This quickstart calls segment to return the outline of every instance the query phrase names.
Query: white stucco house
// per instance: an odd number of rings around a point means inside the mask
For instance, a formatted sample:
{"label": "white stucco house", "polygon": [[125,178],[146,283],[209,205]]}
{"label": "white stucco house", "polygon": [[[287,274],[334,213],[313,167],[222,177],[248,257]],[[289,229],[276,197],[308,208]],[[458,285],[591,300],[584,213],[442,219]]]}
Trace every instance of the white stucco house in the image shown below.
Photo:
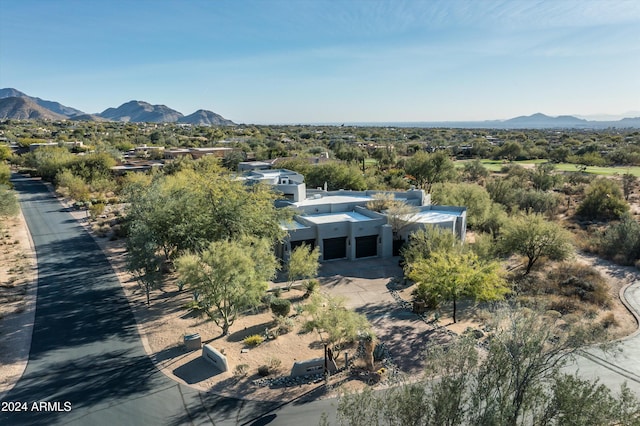
{"label": "white stucco house", "polygon": [[367,209],[367,203],[373,199],[373,195],[379,193],[393,193],[395,200],[402,200],[417,207],[417,212],[403,219],[406,223],[398,232],[397,238],[408,240],[413,232],[426,226],[436,226],[449,230],[464,242],[466,231],[466,207],[436,206],[430,204],[430,196],[422,190],[394,191],[326,191],[319,189],[307,191],[303,176],[287,169],[253,171],[242,178],[248,181],[259,181],[269,183],[286,198],[278,202],[279,207],[290,207],[296,210],[293,220],[281,225],[288,233],[283,243],[277,247],[277,255],[286,262],[294,248],[303,244],[320,248],[321,261],[340,259],[356,260],[362,258],[381,257],[386,258],[394,255],[394,234],[387,215]]}

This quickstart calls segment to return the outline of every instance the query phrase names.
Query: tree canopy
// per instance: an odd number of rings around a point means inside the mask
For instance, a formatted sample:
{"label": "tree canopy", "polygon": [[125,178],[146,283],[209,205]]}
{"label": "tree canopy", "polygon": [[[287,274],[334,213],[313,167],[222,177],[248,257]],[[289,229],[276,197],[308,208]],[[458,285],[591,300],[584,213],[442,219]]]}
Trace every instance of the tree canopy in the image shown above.
{"label": "tree canopy", "polygon": [[547,257],[553,260],[564,260],[570,257],[574,250],[571,241],[571,234],[556,223],[548,221],[540,214],[529,214],[514,218],[505,225],[500,240],[500,248],[503,253],[508,254],[516,253],[526,257],[527,261],[525,275],[529,273],[536,262],[542,257]]}
{"label": "tree canopy", "polygon": [[274,276],[277,266],[277,261],[272,251],[270,242],[264,239],[244,238],[238,241],[230,240],[212,241],[207,248],[199,254],[187,253],[176,260],[177,271],[182,280],[197,297],[197,304],[222,330],[222,335],[227,335],[238,314],[244,310],[259,305],[268,287],[267,281]]}
{"label": "tree canopy", "polygon": [[430,154],[422,151],[415,154],[407,160],[405,170],[414,178],[417,185],[430,194],[433,184],[453,180],[458,176],[454,165],[447,153],[441,151]]}
{"label": "tree canopy", "polygon": [[502,274],[500,265],[496,262],[481,262],[475,253],[471,252],[462,253],[453,251],[438,251],[431,254],[430,259],[421,259],[411,264],[408,277],[418,283],[415,293],[418,298],[453,302],[453,321],[456,322],[457,301],[464,296],[469,296],[475,299],[485,301],[502,299],[510,290]]}
{"label": "tree canopy", "polygon": [[129,260],[129,269],[135,272],[142,282],[150,282],[157,286],[160,275],[156,269],[163,269],[162,264],[170,264],[175,258],[188,251],[197,252],[206,249],[211,241],[231,240],[236,241],[247,236],[265,239],[273,243],[283,237],[284,233],[279,222],[291,213],[285,209],[276,209],[273,202],[276,196],[268,186],[260,184],[248,186],[224,173],[215,165],[197,163],[203,170],[187,167],[171,175],[157,175],[147,187],[145,179],[133,179],[125,192],[129,205],[127,212],[128,234],[127,244]]}
{"label": "tree canopy", "polygon": [[610,179],[602,178],[598,178],[591,183],[585,192],[585,197],[576,210],[576,216],[583,217],[589,219],[607,220],[619,218],[630,209],[624,198],[623,192],[618,183]]}

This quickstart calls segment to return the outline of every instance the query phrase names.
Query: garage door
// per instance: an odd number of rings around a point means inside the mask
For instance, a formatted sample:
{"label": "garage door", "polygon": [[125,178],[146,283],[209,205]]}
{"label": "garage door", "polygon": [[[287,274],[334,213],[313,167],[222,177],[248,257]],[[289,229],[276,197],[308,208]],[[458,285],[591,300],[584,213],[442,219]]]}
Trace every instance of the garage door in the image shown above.
{"label": "garage door", "polygon": [[377,242],[379,236],[375,235],[368,236],[356,237],[356,258],[370,257],[377,256]]}
{"label": "garage door", "polygon": [[340,237],[336,238],[323,239],[323,260],[340,259],[346,258],[346,237]]}
{"label": "garage door", "polygon": [[312,250],[315,248],[315,239],[311,239],[307,240],[291,241],[291,248],[292,252],[296,247],[302,246],[300,245],[306,244],[306,246]]}

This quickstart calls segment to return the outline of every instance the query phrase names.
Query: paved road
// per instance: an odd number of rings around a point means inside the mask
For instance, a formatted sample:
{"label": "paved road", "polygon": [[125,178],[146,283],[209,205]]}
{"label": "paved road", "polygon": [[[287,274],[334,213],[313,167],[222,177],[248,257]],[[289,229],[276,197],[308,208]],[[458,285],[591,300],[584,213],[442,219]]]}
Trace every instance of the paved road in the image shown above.
{"label": "paved road", "polygon": [[[279,425],[316,423],[323,411],[332,411],[330,400],[307,403],[305,398],[284,404],[242,401],[197,391],[173,381],[156,369],[143,349],[133,316],[118,280],[102,252],[89,234],[85,231],[50,193],[44,185],[36,180],[15,175],[14,182],[37,251],[39,274],[35,322],[29,361],[23,377],[5,397],[1,409],[16,409],[15,402],[28,412],[0,412],[0,425],[101,425],[264,424]],[[49,401],[49,406],[32,405]]]}
{"label": "paved road", "polygon": [[[640,331],[636,331],[633,335],[621,341],[605,352],[597,348],[593,348],[583,351],[583,355],[566,368],[572,372],[578,369],[581,375],[589,379],[597,379],[602,383],[617,391],[624,382],[640,398]],[[640,280],[625,289],[624,298],[636,313],[640,312]]]}

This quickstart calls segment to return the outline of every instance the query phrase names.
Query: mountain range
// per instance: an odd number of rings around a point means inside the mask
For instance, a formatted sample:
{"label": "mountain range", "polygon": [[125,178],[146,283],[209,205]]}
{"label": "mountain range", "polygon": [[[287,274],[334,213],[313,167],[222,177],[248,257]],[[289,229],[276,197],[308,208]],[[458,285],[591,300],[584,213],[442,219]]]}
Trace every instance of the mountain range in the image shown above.
{"label": "mountain range", "polygon": [[[200,109],[187,116],[164,105],[152,105],[146,102],[134,100],[125,103],[116,108],[108,108],[101,113],[89,114],[56,102],[29,96],[13,88],[0,89],[0,119],[30,119],[96,121],[143,122],[164,123],[178,123],[219,126],[235,125],[235,123],[211,111]],[[453,121],[441,122],[373,123],[348,123],[355,125],[407,127],[430,127],[495,129],[585,129],[626,128],[640,128],[640,116],[607,121],[588,120],[568,115],[553,117],[538,113],[527,116],[521,116],[505,120],[472,121],[468,122]]]}
{"label": "mountain range", "polygon": [[104,112],[93,114],[88,114],[80,110],[63,105],[57,102],[45,100],[31,96],[12,88],[0,89],[0,119],[32,119],[61,120],[65,119],[83,121],[115,121],[128,122],[179,123],[199,125],[213,125],[217,126],[236,125],[233,122],[211,111],[201,109],[187,116],[164,105],[152,105],[146,102],[133,100],[125,103],[116,108],[107,108]]}

